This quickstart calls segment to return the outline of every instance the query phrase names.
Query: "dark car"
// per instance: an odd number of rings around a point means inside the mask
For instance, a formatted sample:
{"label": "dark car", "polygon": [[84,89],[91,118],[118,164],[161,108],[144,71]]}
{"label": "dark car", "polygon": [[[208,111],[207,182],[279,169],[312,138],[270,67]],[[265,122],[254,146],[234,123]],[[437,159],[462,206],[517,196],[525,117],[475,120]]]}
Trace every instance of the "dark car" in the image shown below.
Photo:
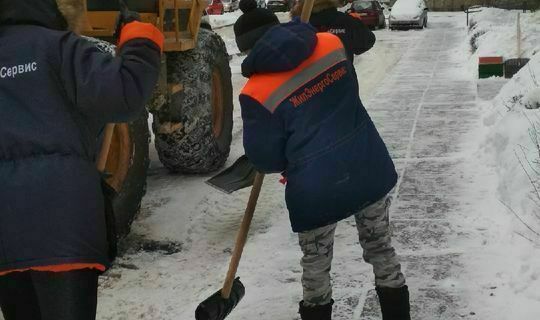
{"label": "dark car", "polygon": [[386,28],[386,21],[383,8],[378,1],[372,1],[360,0],[358,1],[354,1],[348,11],[350,14],[359,19],[367,26],[373,28]]}
{"label": "dark car", "polygon": [[267,9],[271,10],[273,12],[277,12],[281,11],[282,12],[286,12],[290,10],[289,1],[287,0],[268,0],[267,5]]}

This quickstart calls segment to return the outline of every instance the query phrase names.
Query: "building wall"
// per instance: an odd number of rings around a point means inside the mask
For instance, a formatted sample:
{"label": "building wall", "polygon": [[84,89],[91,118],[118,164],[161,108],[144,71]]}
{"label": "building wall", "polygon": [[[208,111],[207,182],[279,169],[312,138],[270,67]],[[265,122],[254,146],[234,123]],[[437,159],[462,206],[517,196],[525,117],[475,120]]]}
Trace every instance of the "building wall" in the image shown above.
{"label": "building wall", "polygon": [[[519,9],[523,8],[523,0],[426,0],[427,5],[430,10],[437,11],[454,11],[461,10],[462,6],[466,8],[475,5],[482,5],[508,9]],[[535,0],[527,0],[530,2]]]}
{"label": "building wall", "polygon": [[[507,9],[523,9],[523,3],[527,1],[527,7],[530,8],[535,7],[537,9],[539,0],[471,0],[425,0],[428,7],[431,11],[460,11],[463,5],[466,8],[475,5],[480,5],[489,6]],[[393,4],[396,1],[394,0],[389,1]]]}

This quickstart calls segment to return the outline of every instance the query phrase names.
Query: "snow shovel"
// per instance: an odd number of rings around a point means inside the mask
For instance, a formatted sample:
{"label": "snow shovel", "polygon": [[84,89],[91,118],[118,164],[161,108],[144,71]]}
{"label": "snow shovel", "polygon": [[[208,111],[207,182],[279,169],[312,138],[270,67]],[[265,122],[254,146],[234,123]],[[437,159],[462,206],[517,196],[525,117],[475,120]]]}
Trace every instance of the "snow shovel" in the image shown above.
{"label": "snow shovel", "polygon": [[[229,194],[241,189],[251,186],[254,182],[256,171],[252,164],[248,160],[247,156],[243,155],[232,165],[217,175],[205,182],[219,190]],[[305,0],[301,16],[301,21],[308,24],[315,0]]]}
{"label": "snow shovel", "polygon": [[231,166],[207,181],[206,183],[228,194],[232,193],[236,191],[253,185],[256,174],[256,170],[247,157],[248,156],[243,155]]}
{"label": "snow shovel", "polygon": [[239,278],[235,278],[237,269],[240,261],[258,199],[264,178],[264,174],[260,173],[256,173],[250,196],[240,228],[237,235],[235,247],[233,251],[228,270],[222,289],[213,294],[199,305],[195,312],[195,316],[196,320],[222,320],[226,318],[238,304],[245,294],[245,288]]}
{"label": "snow shovel", "polygon": [[522,47],[521,49],[522,36],[520,18],[520,13],[517,13],[517,30],[516,34],[517,42],[517,58],[511,59],[507,59],[504,64],[505,78],[512,78],[517,72],[530,61],[526,58],[522,58]]}

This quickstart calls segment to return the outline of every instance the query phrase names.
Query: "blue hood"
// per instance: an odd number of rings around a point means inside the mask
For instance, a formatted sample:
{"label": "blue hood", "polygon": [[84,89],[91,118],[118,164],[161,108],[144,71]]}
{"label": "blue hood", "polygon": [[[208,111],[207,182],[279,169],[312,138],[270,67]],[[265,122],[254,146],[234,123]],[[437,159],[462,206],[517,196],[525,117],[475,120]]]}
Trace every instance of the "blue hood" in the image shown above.
{"label": "blue hood", "polygon": [[301,23],[298,19],[294,21],[276,26],[272,28],[257,42],[252,50],[242,64],[242,75],[246,77],[259,73],[271,73],[288,71],[297,67],[304,61],[311,56],[317,44],[316,29],[309,24]]}

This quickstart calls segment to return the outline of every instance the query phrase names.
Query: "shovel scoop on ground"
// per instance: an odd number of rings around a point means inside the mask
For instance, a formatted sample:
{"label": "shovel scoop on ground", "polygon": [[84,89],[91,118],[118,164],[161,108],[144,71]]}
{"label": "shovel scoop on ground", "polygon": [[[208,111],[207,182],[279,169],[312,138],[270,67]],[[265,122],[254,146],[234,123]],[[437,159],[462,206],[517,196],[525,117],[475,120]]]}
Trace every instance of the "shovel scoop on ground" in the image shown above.
{"label": "shovel scoop on ground", "polygon": [[222,290],[218,291],[201,303],[196,310],[195,316],[197,320],[221,320],[225,319],[238,304],[245,294],[245,288],[238,278],[236,278],[233,283],[231,291],[227,299],[223,297]]}

